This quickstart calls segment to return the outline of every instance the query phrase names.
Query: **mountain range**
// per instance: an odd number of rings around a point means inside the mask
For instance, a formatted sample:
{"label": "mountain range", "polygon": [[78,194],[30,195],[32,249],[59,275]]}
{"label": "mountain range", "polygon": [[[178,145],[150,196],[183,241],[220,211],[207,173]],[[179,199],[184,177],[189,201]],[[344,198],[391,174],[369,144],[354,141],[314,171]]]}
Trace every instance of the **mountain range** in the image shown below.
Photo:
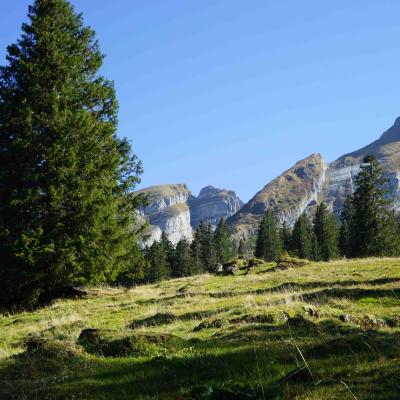
{"label": "mountain range", "polygon": [[163,231],[175,245],[182,238],[190,240],[194,230],[201,221],[215,226],[221,217],[225,218],[232,229],[236,238],[247,238],[256,233],[260,219],[267,209],[272,208],[280,221],[292,226],[302,213],[312,211],[320,201],[325,201],[336,214],[340,215],[345,198],[354,191],[354,178],[358,173],[364,157],[371,154],[376,156],[383,167],[388,180],[388,188],[393,199],[393,207],[400,211],[400,118],[397,118],[393,126],[381,135],[379,139],[360,149],[342,156],[332,163],[327,163],[319,153],[313,154],[296,163],[295,165],[267,184],[245,204],[239,198],[234,191],[207,186],[201,190],[197,197],[193,195],[186,184],[168,184],[149,187],[136,192],[146,194],[149,204],[139,210],[140,219],[149,223],[146,232],[146,236],[142,241],[142,245],[149,245],[155,240],[159,240]]}

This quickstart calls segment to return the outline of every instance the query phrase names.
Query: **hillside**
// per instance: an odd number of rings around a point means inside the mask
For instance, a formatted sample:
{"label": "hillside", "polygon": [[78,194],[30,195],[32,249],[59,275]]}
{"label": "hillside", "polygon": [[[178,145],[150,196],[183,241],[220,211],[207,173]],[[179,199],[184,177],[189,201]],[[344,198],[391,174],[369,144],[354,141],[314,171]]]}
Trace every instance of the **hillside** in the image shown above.
{"label": "hillside", "polygon": [[375,155],[382,166],[388,180],[388,188],[393,200],[393,208],[400,211],[400,118],[398,118],[393,125],[381,135],[379,139],[360,149],[342,156],[335,161],[329,164],[325,162],[320,154],[314,154],[298,162],[292,167],[266,185],[247,203],[235,214],[228,221],[237,237],[248,237],[256,232],[261,217],[268,208],[273,208],[280,220],[285,222],[292,226],[299,215],[305,211],[312,211],[316,201],[324,201],[332,208],[336,215],[340,215],[346,197],[354,191],[354,179],[358,173],[364,157],[368,155]]}
{"label": "hillside", "polygon": [[235,276],[204,275],[167,281],[153,285],[140,286],[130,290],[106,288],[88,289],[83,298],[59,301],[38,311],[0,316],[0,399],[287,399],[397,399],[400,374],[400,259],[369,259],[325,263],[313,263],[297,269],[275,270],[272,264],[261,263],[250,269],[243,269]]}

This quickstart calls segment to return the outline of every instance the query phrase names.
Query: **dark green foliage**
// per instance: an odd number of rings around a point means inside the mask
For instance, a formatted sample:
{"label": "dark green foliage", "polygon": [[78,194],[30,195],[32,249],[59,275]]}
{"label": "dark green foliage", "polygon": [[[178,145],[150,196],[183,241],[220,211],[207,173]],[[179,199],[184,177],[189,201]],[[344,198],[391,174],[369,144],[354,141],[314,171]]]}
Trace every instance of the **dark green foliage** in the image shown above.
{"label": "dark green foliage", "polygon": [[198,274],[202,273],[206,271],[206,267],[204,263],[203,262],[202,253],[203,255],[202,248],[202,241],[203,231],[198,227],[195,232],[193,240],[191,244],[191,251],[192,265],[191,270],[193,274]]}
{"label": "dark green foliage", "polygon": [[314,254],[314,259],[328,261],[338,258],[339,253],[338,242],[339,229],[336,217],[330,212],[325,204],[321,203],[317,208],[314,220],[314,236],[313,240]]}
{"label": "dark green foliage", "polygon": [[295,224],[293,229],[291,249],[292,251],[297,257],[307,259],[313,259],[313,233],[311,224],[306,214],[302,214],[298,219]]}
{"label": "dark green foliage", "polygon": [[292,233],[290,228],[286,221],[284,221],[280,229],[281,239],[282,237],[283,248],[286,250],[284,251],[288,251],[290,250],[291,242],[291,237]]}
{"label": "dark green foliage", "polygon": [[216,263],[225,263],[235,256],[235,253],[232,240],[231,241],[231,236],[230,231],[228,226],[222,217],[214,233],[214,244],[216,256]]}
{"label": "dark green foliage", "polygon": [[245,257],[247,254],[247,248],[246,243],[244,239],[241,239],[239,243],[237,252],[239,257]]}
{"label": "dark green foliage", "polygon": [[339,246],[341,255],[345,256],[349,256],[351,253],[351,245],[350,230],[353,217],[353,209],[352,205],[353,201],[353,197],[349,195],[344,204],[343,209],[341,215],[341,223],[339,235]]}
{"label": "dark green foliage", "polygon": [[393,212],[389,210],[390,202],[387,198],[387,192],[385,188],[387,180],[384,176],[382,168],[377,160],[374,156],[369,156],[364,159],[364,162],[355,180],[356,189],[352,197],[349,198],[345,205],[342,215],[341,240],[341,249],[346,256],[353,257],[384,256],[394,256],[400,254],[400,237],[399,233],[397,215]]}
{"label": "dark green foliage", "polygon": [[43,293],[57,293],[58,287],[70,284],[92,284],[115,281],[121,271],[135,270],[138,254],[133,226],[134,211],[141,202],[141,197],[132,198],[130,194],[138,181],[141,167],[126,140],[117,139],[117,104],[113,83],[98,75],[103,59],[94,32],[83,24],[82,16],[76,14],[67,0],[37,0],[29,10],[29,24],[24,24],[22,38],[8,48],[7,65],[0,68],[0,283],[0,304],[5,305],[19,304],[34,305]]}
{"label": "dark green foliage", "polygon": [[206,269],[207,269],[214,265],[217,260],[216,251],[213,228],[211,224],[208,224],[204,231],[202,239],[202,257],[203,263]]}
{"label": "dark green foliage", "polygon": [[160,241],[164,249],[165,254],[166,256],[167,262],[171,267],[173,263],[175,258],[175,249],[172,243],[168,238],[167,235],[163,232],[161,236],[161,240]]}
{"label": "dark green foliage", "polygon": [[256,249],[255,253],[256,257],[264,259],[266,261],[273,261],[277,259],[282,254],[283,248],[283,243],[277,221],[272,211],[268,210],[261,221],[259,227],[257,238]]}
{"label": "dark green foliage", "polygon": [[155,241],[152,245],[146,252],[146,258],[148,263],[148,267],[146,279],[151,282],[159,282],[170,277],[171,275],[171,265],[168,259],[168,249],[163,242],[159,242]]}
{"label": "dark green foliage", "polygon": [[178,277],[191,276],[193,273],[192,269],[193,263],[190,245],[187,240],[180,240],[176,246],[174,259],[172,265],[172,277]]}

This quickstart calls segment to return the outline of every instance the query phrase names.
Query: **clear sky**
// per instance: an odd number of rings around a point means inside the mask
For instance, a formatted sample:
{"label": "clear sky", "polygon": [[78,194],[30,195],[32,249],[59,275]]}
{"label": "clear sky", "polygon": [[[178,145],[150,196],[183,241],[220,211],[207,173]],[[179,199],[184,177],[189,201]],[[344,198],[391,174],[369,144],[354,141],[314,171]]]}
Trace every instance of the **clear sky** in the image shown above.
{"label": "clear sky", "polygon": [[[84,13],[85,21],[96,30],[102,50],[107,56],[102,72],[106,77],[115,81],[120,107],[119,134],[131,140],[136,154],[142,159],[145,170],[141,187],[163,183],[187,183],[194,193],[208,184],[235,190],[245,200],[294,163],[314,152],[321,152],[328,162],[374,140],[400,116],[400,0],[303,0],[73,0],[77,10]],[[4,63],[5,47],[17,38],[31,0],[3,0],[0,18],[0,62]]]}

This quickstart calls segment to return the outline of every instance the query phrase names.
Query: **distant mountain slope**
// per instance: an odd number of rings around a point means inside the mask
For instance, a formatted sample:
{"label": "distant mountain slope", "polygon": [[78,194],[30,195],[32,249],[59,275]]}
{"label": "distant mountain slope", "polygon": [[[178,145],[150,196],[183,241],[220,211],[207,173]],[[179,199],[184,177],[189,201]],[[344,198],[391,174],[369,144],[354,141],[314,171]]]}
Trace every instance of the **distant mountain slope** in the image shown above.
{"label": "distant mountain slope", "polygon": [[323,200],[330,204],[336,214],[340,215],[344,200],[354,189],[354,179],[358,172],[363,159],[367,155],[372,154],[376,156],[382,165],[389,180],[389,188],[394,201],[392,206],[400,211],[400,118],[374,142],[360,149],[342,156],[330,164],[326,163],[320,154],[313,154],[297,163],[265,186],[245,205],[233,191],[208,186],[202,189],[197,197],[193,196],[185,184],[160,185],[140,190],[135,193],[144,193],[148,196],[150,204],[140,211],[141,216],[149,222],[147,245],[160,238],[161,232],[165,231],[172,242],[176,243],[182,238],[192,239],[192,230],[202,221],[216,224],[221,217],[227,218],[237,238],[250,236],[256,232],[261,217],[269,207],[275,211],[280,221],[293,225],[300,214],[313,209],[317,202]]}
{"label": "distant mountain slope", "polygon": [[327,165],[320,154],[313,154],[308,157],[296,163],[293,167],[289,169],[269,183],[262,189],[234,215],[227,221],[234,229],[236,235],[248,237],[256,232],[260,219],[267,209],[272,208],[276,213],[280,221],[284,221],[292,225],[301,214],[310,206],[317,202],[319,193],[322,191],[326,173]]}
{"label": "distant mountain slope", "polygon": [[359,170],[364,157],[371,154],[376,156],[383,167],[390,181],[389,187],[395,200],[394,207],[400,209],[400,118],[397,118],[393,126],[383,133],[379,139],[368,145],[354,152],[346,154],[330,164],[328,172],[326,185],[324,196],[327,201],[331,203],[333,208],[338,215],[341,211],[345,198],[354,191],[353,181]]}
{"label": "distant mountain slope", "polygon": [[393,126],[383,133],[379,139],[368,145],[354,152],[346,154],[328,165],[323,160],[320,154],[314,154],[301,161],[268,184],[260,191],[234,215],[228,221],[237,237],[247,237],[256,232],[261,217],[268,208],[273,208],[276,212],[280,221],[292,225],[300,214],[314,206],[317,200],[323,200],[330,204],[335,213],[339,216],[345,199],[354,189],[354,179],[359,171],[363,158],[371,154],[376,156],[382,165],[389,180],[389,189],[394,200],[393,207],[400,210],[400,118],[397,118]]}

